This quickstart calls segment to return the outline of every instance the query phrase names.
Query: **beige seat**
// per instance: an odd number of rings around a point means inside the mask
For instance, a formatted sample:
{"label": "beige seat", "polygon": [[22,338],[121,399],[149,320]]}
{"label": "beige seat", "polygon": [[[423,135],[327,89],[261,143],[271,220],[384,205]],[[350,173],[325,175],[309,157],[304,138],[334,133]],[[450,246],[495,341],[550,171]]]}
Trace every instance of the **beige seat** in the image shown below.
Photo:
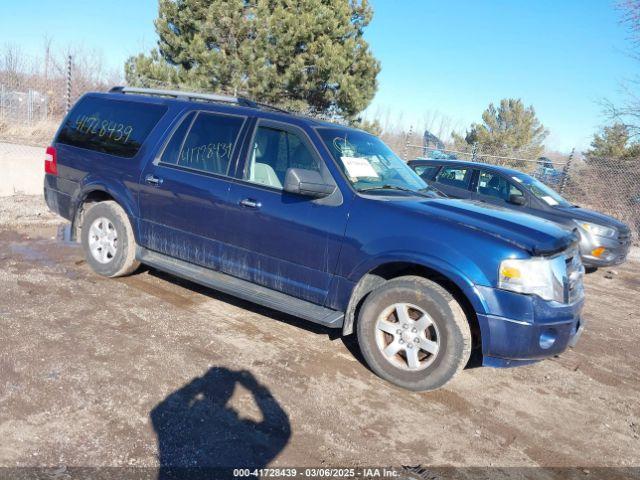
{"label": "beige seat", "polygon": [[282,189],[282,184],[278,178],[274,170],[270,165],[263,163],[255,162],[251,167],[250,176],[250,180],[257,183],[276,188]]}

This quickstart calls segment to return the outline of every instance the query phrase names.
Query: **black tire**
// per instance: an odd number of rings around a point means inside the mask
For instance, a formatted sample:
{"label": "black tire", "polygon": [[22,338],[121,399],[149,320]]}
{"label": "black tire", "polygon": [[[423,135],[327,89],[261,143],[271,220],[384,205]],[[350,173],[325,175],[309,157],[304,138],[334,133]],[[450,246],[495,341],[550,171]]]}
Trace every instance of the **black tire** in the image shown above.
{"label": "black tire", "polygon": [[[404,276],[386,282],[371,292],[367,297],[360,310],[357,323],[357,338],[362,354],[370,368],[378,375],[391,383],[410,390],[419,391],[433,390],[443,386],[465,367],[470,357],[472,340],[469,324],[465,314],[460,305],[449,292],[434,282],[418,276]],[[377,333],[376,325],[379,317],[385,310],[398,303],[406,303],[418,307],[429,315],[434,326],[430,327],[438,341],[439,347],[435,356],[420,350],[420,355],[424,357],[420,363],[426,366],[419,370],[411,370],[399,367],[398,362],[409,363],[403,351],[397,354],[389,361],[377,345],[378,338],[385,338],[389,340],[397,338],[387,334]],[[409,309],[415,314],[419,311]]]}
{"label": "black tire", "polygon": [[[81,231],[81,241],[87,262],[96,273],[109,277],[117,277],[129,275],[138,268],[140,264],[135,258],[135,240],[130,222],[124,210],[114,201],[104,201],[91,206],[84,215]],[[93,223],[100,218],[107,219],[114,228],[117,236],[114,255],[110,256],[104,264],[98,261],[91,252],[90,245],[90,229]]]}

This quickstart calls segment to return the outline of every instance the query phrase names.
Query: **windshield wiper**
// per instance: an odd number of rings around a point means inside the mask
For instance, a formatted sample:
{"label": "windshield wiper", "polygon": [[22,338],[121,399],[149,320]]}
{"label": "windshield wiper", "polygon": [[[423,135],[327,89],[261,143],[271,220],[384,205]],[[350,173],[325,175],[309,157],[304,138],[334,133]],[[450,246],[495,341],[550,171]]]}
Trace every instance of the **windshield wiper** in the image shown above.
{"label": "windshield wiper", "polygon": [[405,192],[420,196],[427,198],[433,198],[432,196],[427,194],[427,193],[395,185],[385,184],[387,185],[374,186],[358,189],[359,192],[364,192],[378,190],[393,190]]}
{"label": "windshield wiper", "polygon": [[451,198],[447,194],[438,188],[432,185],[430,185],[425,189],[422,190],[432,190],[443,196],[445,198]]}

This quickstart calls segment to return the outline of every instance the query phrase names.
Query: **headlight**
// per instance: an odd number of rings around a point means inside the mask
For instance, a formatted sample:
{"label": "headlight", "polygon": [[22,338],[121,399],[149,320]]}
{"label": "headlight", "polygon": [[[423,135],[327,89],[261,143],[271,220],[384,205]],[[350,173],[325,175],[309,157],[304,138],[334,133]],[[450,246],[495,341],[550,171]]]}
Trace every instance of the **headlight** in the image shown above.
{"label": "headlight", "polygon": [[604,237],[611,238],[615,237],[617,233],[614,228],[604,226],[592,223],[575,220],[580,228],[593,235]]}
{"label": "headlight", "polygon": [[528,259],[509,259],[502,261],[499,268],[498,283],[498,288],[526,294],[535,294],[545,300],[552,300],[563,303],[565,302],[565,297],[563,279],[566,275],[566,268],[563,255],[551,259],[547,258],[535,257]]}

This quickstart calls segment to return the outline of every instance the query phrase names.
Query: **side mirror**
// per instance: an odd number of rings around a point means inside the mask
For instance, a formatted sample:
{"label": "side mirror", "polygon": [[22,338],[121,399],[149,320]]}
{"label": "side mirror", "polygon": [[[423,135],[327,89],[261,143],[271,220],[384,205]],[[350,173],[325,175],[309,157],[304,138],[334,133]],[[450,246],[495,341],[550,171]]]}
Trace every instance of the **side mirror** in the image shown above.
{"label": "side mirror", "polygon": [[520,206],[524,206],[526,202],[524,195],[511,194],[509,198],[509,203]]}
{"label": "side mirror", "polygon": [[315,198],[320,198],[328,196],[335,190],[336,186],[327,184],[321,174],[318,171],[295,168],[290,168],[286,171],[284,187],[284,191],[291,193],[302,195]]}

